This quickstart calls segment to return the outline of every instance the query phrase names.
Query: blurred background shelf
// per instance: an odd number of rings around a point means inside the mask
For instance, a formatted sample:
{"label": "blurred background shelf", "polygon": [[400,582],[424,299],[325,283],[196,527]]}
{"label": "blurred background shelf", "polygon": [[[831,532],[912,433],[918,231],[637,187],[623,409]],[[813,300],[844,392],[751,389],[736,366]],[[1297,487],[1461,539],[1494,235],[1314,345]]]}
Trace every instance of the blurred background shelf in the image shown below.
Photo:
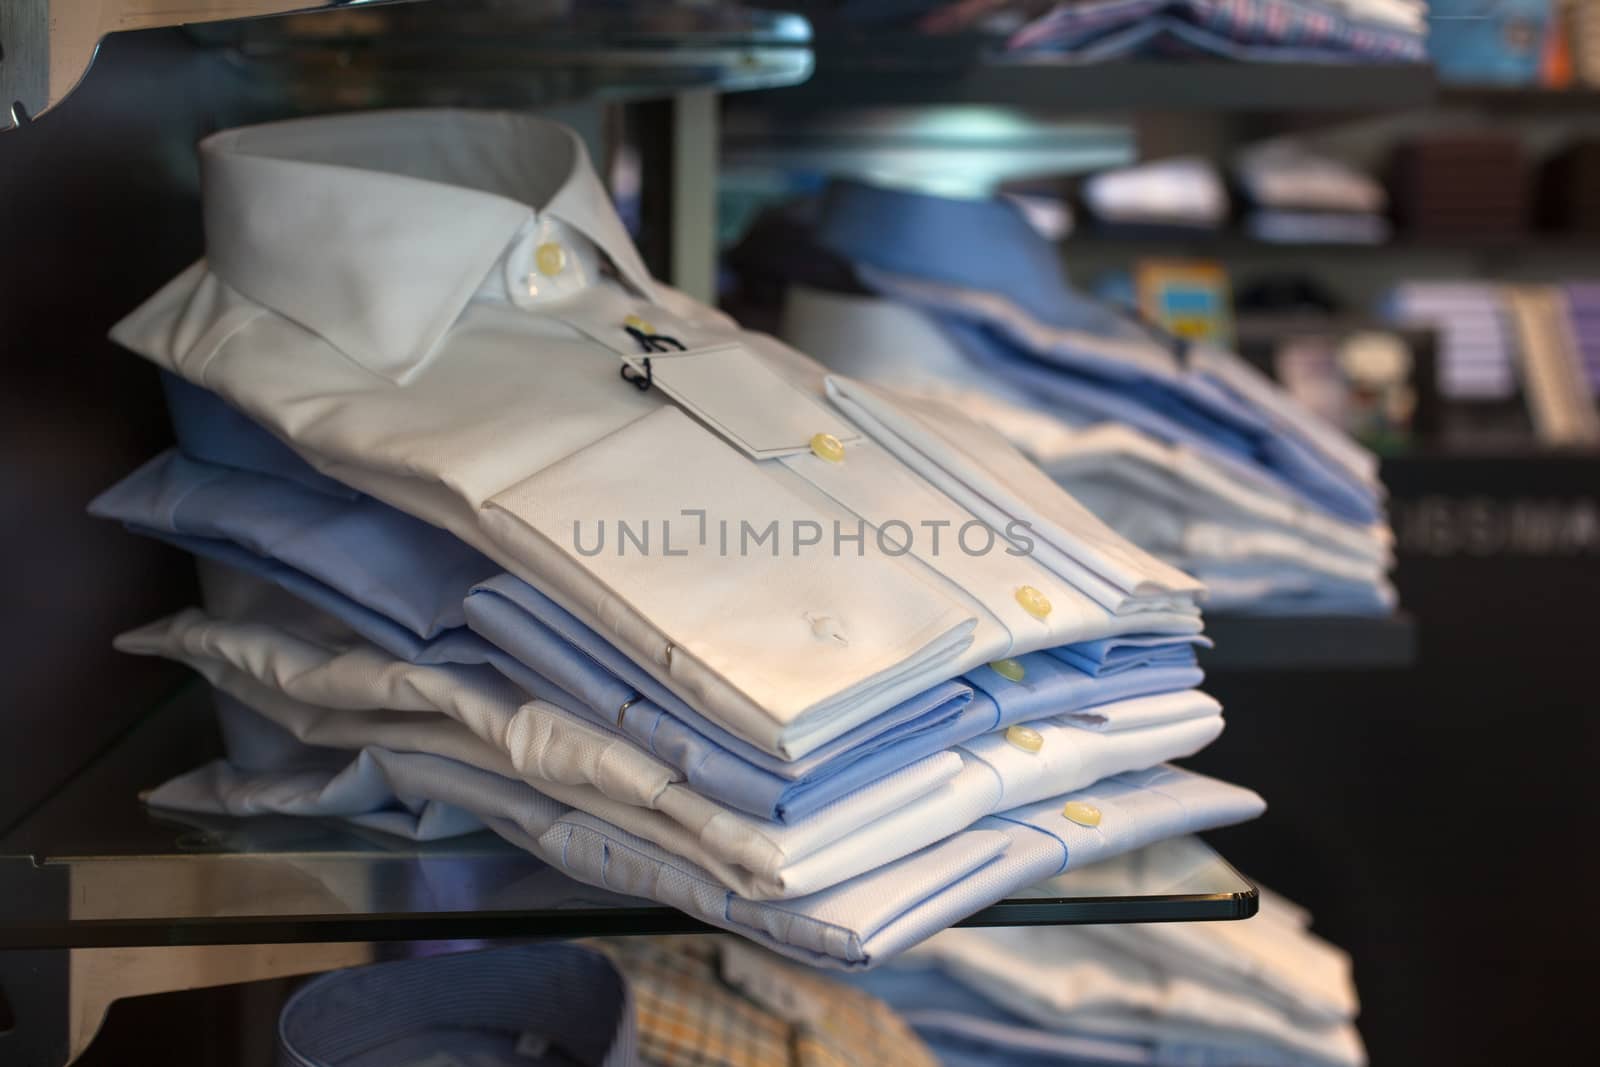
{"label": "blurred background shelf", "polygon": [[510,5],[494,0],[451,0],[447,2],[367,6],[288,17],[205,24],[188,28],[188,36],[199,45],[225,55],[248,80],[283,96],[290,106],[304,112],[379,107],[468,106],[526,107],[576,101],[652,99],[690,91],[738,92],[801,83],[814,71],[810,22],[798,15],[730,6],[633,3],[598,5],[540,4]]}
{"label": "blurred background shelf", "polygon": [[1537,86],[1487,86],[1452,84],[1440,86],[1436,103],[1443,107],[1480,109],[1506,113],[1524,113],[1586,115],[1600,114],[1600,87],[1580,85],[1564,88],[1549,88]]}
{"label": "blurred background shelf", "polygon": [[1325,242],[1309,243],[1264,241],[1235,230],[1185,232],[1176,230],[1149,236],[1123,236],[1090,230],[1070,234],[1061,241],[1062,253],[1070,259],[1077,253],[1099,256],[1193,254],[1224,258],[1259,257],[1404,257],[1411,259],[1439,256],[1460,257],[1474,254],[1536,258],[1600,257],[1600,235],[1564,233],[1488,234],[1475,237],[1401,237],[1380,243]]}

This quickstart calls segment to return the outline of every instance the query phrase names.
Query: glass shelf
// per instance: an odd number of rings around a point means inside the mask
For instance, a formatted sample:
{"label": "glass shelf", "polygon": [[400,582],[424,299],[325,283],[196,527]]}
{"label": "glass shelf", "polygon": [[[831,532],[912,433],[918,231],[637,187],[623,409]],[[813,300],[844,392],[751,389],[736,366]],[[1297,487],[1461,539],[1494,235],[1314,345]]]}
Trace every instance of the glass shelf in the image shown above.
{"label": "glass shelf", "polygon": [[[423,845],[321,819],[179,817],[142,808],[136,794],[193,762],[196,737],[211,732],[208,694],[193,684],[157,711],[0,841],[0,948],[15,949],[585,936],[682,932],[706,927],[676,910],[583,885],[487,833]],[[973,915],[962,925],[1037,925],[1243,919],[1255,913],[1255,887],[1197,838],[1181,838],[1055,878]]]}
{"label": "glass shelf", "polygon": [[293,105],[307,111],[380,107],[476,106],[525,107],[587,99],[652,99],[692,90],[734,92],[795,84],[809,78],[814,69],[810,22],[798,15],[720,5],[636,2],[600,6],[538,3],[508,5],[501,0],[449,0],[445,2],[370,6],[191,27],[190,35],[203,44],[232,51],[244,71],[266,85],[277,86]]}
{"label": "glass shelf", "polygon": [[1294,112],[1390,112],[1430,105],[1438,91],[1433,69],[1426,63],[1320,63],[1134,58],[1087,64],[1057,57],[1000,51],[993,39],[977,34],[934,36],[839,27],[818,22],[815,34],[816,76],[800,86],[760,98],[763,105],[805,111],[884,106],[961,105],[1007,106],[1045,114],[1142,111],[1287,113]]}

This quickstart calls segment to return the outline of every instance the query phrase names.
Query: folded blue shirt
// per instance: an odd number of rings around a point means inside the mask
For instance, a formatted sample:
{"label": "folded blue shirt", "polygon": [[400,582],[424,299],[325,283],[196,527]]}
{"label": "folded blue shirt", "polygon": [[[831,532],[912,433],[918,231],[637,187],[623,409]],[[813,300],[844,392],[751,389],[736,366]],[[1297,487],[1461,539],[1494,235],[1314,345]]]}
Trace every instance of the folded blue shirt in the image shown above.
{"label": "folded blue shirt", "polygon": [[328,495],[352,500],[362,494],[315,470],[286,445],[215,394],[163,369],[160,376],[178,446],[184,453],[196,459],[222,466],[287,479]]}
{"label": "folded blue shirt", "polygon": [[801,818],[841,795],[923,757],[1000,727],[1128,698],[1194,687],[1203,677],[1193,662],[1159,665],[1110,678],[1097,678],[1040,652],[1022,657],[1024,682],[1013,682],[984,666],[955,681],[936,686],[798,761],[782,761],[726,733],[662,687],[653,677],[531,586],[505,574],[473,590],[465,606],[470,626],[521,664],[588,698],[583,714],[628,736],[650,752],[684,772],[695,790],[741,809],[783,822]]}
{"label": "folded blue shirt", "polygon": [[557,942],[394,961],[324,974],[299,988],[284,1006],[277,1029],[281,1063],[289,1067],[529,1067],[578,1064],[600,1067],[631,1067],[640,1062],[633,999],[627,979],[606,955],[589,946]]}
{"label": "folded blue shirt", "polygon": [[[320,608],[397,657],[420,663],[488,663],[533,695],[620,732],[683,773],[696,792],[742,811],[783,822],[799,819],[845,794],[924,757],[997,728],[1134,697],[1192,688],[1203,678],[1184,642],[1153,645],[1145,669],[1088,673],[1044,651],[1023,657],[1024,681],[1012,682],[986,667],[933,687],[800,760],[786,762],[753,748],[707,721],[598,635],[522,580],[502,573],[474,584],[491,563],[450,536],[374,500],[333,498],[296,482],[206,464],[170,451],[147,464],[92,502],[91,513],[265,579]],[[453,623],[468,620],[474,632]]]}
{"label": "folded blue shirt", "polygon": [[[1078,292],[1067,282],[1054,245],[1032,230],[1019,213],[1003,200],[962,200],[842,182],[829,189],[818,228],[818,243],[855,264],[865,282],[893,298],[919,300],[905,283],[932,282],[978,297],[967,307],[943,294],[923,297],[924,309],[944,326],[970,359],[1084,420],[1125,422],[1167,441],[1188,445],[1210,456],[1228,458],[1289,489],[1315,507],[1351,521],[1373,522],[1381,513],[1376,492],[1299,438],[1294,427],[1258,408],[1210,374],[1191,371],[1162,375],[1119,354],[1115,345],[1098,345],[1098,339],[1177,346]],[[1035,349],[1023,344],[1021,324],[982,299],[1000,295],[1036,325],[1076,330],[1086,335],[1072,344]],[[983,256],[949,255],[950,248],[984,248]]]}
{"label": "folded blue shirt", "polygon": [[1211,640],[1201,635],[1175,637],[1170,635],[1149,634],[1145,635],[1120,635],[1048,650],[1049,654],[1095,677],[1105,677],[1114,674],[1156,666],[1193,666],[1196,661],[1195,647],[1213,648]]}

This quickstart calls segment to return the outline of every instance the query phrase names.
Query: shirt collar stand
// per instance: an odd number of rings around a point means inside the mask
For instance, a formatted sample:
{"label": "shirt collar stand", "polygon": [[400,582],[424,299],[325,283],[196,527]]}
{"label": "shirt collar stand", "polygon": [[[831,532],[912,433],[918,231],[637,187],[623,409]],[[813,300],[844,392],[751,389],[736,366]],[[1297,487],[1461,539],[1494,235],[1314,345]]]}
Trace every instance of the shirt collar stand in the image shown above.
{"label": "shirt collar stand", "polygon": [[608,256],[622,277],[649,299],[655,287],[575,133],[559,124],[519,114],[457,111],[399,111],[298,120],[221,132],[200,144],[208,265],[238,292],[317,333],[358,363],[393,380],[402,380],[422,364],[515,242],[539,232],[574,231]]}

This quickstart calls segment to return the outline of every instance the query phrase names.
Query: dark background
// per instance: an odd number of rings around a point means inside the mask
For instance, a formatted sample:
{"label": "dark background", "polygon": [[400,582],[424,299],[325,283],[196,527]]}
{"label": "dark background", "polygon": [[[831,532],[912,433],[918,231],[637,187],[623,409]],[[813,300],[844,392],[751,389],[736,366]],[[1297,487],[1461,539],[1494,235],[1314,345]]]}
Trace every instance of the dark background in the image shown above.
{"label": "dark background", "polygon": [[[1365,1008],[1361,1025],[1376,1065],[1569,1062],[1592,1043],[1590,1008],[1600,994],[1600,923],[1589,906],[1599,874],[1595,614],[1600,601],[1600,536],[1587,523],[1600,495],[1600,460],[1456,456],[1392,460],[1387,469],[1401,542],[1400,597],[1418,623],[1419,656],[1412,670],[1213,674],[1208,687],[1227,705],[1229,731],[1192,766],[1256,787],[1271,804],[1266,818],[1212,838],[1243,871],[1309,907],[1320,933],[1352,951]],[[85,88],[23,135],[0,135],[0,569],[5,596],[0,647],[0,835],[168,692],[177,675],[165,665],[113,653],[112,635],[193,600],[193,575],[186,558],[84,516],[88,499],[170,441],[153,369],[103,340],[109,325],[201,253],[192,144],[208,131],[283,114],[286,106],[254,89],[220,56],[193,51],[177,33],[154,32],[113,39]],[[263,1038],[261,996],[212,992],[119,1007],[87,1063],[234,1064],[233,1034]],[[1564,530],[1535,547],[1506,533],[1513,503],[1556,507]]]}

